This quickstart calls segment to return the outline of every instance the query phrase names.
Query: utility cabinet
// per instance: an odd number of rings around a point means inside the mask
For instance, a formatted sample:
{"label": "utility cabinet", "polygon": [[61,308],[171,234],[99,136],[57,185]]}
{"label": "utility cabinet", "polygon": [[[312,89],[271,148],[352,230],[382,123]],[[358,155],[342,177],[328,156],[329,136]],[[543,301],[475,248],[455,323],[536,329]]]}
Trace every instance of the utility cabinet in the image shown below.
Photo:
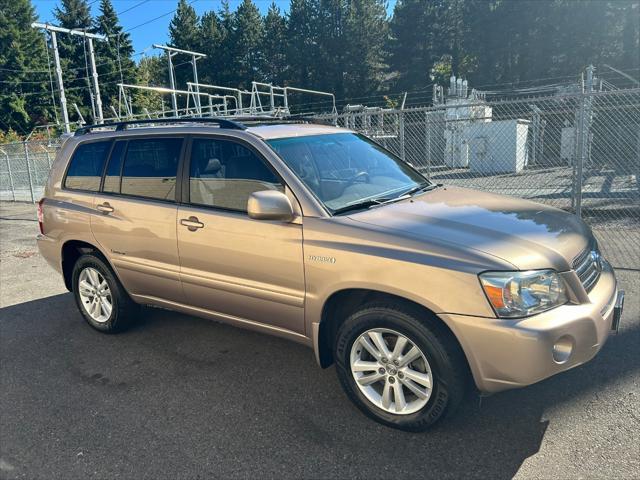
{"label": "utility cabinet", "polygon": [[478,123],[467,126],[463,134],[468,144],[468,162],[469,170],[474,173],[485,174],[518,173],[524,169],[528,161],[528,139],[529,121],[518,119],[516,120],[504,120]]}

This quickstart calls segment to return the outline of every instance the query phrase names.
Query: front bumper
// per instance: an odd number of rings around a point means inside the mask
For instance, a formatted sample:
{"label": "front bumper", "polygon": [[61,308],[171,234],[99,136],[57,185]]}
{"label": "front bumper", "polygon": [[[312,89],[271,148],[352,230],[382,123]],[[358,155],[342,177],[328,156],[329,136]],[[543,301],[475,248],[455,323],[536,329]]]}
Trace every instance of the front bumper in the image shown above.
{"label": "front bumper", "polygon": [[452,314],[440,314],[441,319],[447,323],[459,340],[466,355],[478,389],[483,392],[490,393],[528,385],[582,364],[593,358],[603,346],[612,330],[617,331],[624,294],[618,291],[615,276],[611,267],[605,263],[599,280],[588,295],[588,300],[579,304],[568,304],[534,316],[518,320],[492,319]]}

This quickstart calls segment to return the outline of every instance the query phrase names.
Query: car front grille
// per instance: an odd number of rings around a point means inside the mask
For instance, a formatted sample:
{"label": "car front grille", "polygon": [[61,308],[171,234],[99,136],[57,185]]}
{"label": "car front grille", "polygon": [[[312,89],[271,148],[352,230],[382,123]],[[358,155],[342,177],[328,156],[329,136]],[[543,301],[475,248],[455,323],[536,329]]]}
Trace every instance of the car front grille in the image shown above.
{"label": "car front grille", "polygon": [[597,246],[592,245],[575,258],[573,262],[573,268],[580,280],[583,286],[588,293],[591,290],[597,281],[602,270],[602,261]]}

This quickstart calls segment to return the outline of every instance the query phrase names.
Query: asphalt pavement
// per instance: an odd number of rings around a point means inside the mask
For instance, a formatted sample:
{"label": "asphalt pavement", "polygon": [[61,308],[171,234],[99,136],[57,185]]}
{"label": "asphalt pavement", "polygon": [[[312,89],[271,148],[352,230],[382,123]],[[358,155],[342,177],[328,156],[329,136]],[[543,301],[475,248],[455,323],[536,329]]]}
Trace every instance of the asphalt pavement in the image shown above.
{"label": "asphalt pavement", "polygon": [[2,203],[0,207],[0,478],[118,478],[122,479],[207,478],[553,478],[640,478],[640,271],[618,270],[619,283],[627,292],[627,303],[619,335],[611,337],[599,355],[587,364],[527,388],[483,398],[470,397],[456,417],[423,434],[404,433],[375,424],[356,410],[342,393],[333,368],[322,370],[316,366],[311,350],[291,342],[192,317],[156,309],[146,309],[134,327],[119,335],[103,335],[85,324],[58,275],[40,257],[34,242],[37,227],[33,206]]}

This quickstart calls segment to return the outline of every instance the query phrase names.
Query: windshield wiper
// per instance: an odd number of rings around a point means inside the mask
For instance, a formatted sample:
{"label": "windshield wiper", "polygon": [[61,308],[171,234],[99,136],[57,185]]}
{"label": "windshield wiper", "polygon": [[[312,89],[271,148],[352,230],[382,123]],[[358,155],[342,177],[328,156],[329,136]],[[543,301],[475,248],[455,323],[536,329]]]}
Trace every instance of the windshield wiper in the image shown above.
{"label": "windshield wiper", "polygon": [[439,187],[440,185],[441,184],[436,184],[425,182],[422,183],[414,187],[402,194],[402,196],[410,195],[408,196],[410,196],[420,192],[424,192],[432,190]]}
{"label": "windshield wiper", "polygon": [[351,211],[365,209],[382,204],[386,199],[366,199],[368,200],[361,201],[346,205],[337,209],[333,211],[333,215],[335,215]]}
{"label": "windshield wiper", "polygon": [[333,211],[333,215],[341,214],[346,212],[365,209],[410,198],[413,194],[424,191],[429,191],[438,187],[442,184],[435,184],[424,182],[395,197],[391,197],[373,198],[348,204]]}
{"label": "windshield wiper", "polygon": [[333,211],[333,215],[334,215],[350,211],[365,209],[390,203],[410,198],[410,195],[405,193],[396,197],[381,197],[369,199],[361,201],[346,205]]}

